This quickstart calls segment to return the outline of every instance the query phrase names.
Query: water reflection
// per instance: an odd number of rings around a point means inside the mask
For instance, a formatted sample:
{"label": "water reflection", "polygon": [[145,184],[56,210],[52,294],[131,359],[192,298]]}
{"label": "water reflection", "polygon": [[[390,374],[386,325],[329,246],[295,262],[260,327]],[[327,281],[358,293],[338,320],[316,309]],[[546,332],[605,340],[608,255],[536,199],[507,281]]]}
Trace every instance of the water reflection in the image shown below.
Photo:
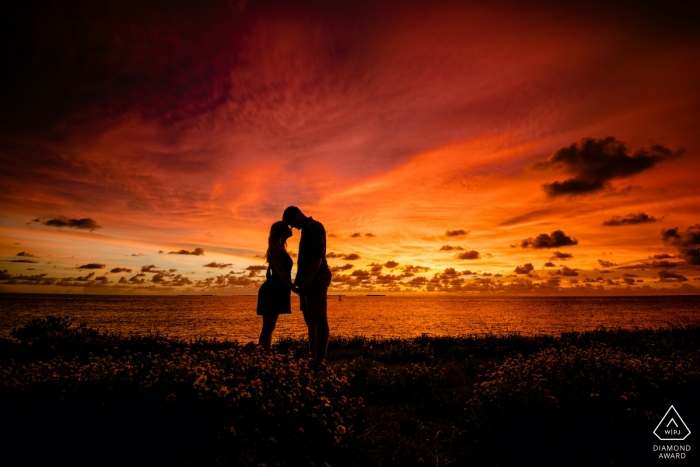
{"label": "water reflection", "polygon": [[[331,296],[328,310],[332,333],[336,335],[360,335],[384,337],[412,337],[426,333],[436,335],[453,335],[490,332],[496,333],[519,332],[525,334],[547,333],[557,334],[563,331],[594,329],[599,326],[628,328],[664,326],[700,318],[700,296],[662,297],[562,297],[490,298],[456,296],[382,297],[345,296],[342,301]],[[20,326],[32,318],[48,315],[68,315],[97,328],[121,332],[162,332],[174,337],[187,338],[201,337],[235,339],[245,342],[257,339],[261,319],[255,314],[256,296],[212,297],[190,296],[185,297],[52,295],[2,294],[0,298],[0,333],[6,336],[11,328]],[[296,295],[292,302],[293,314],[280,317],[275,337],[306,335]]]}

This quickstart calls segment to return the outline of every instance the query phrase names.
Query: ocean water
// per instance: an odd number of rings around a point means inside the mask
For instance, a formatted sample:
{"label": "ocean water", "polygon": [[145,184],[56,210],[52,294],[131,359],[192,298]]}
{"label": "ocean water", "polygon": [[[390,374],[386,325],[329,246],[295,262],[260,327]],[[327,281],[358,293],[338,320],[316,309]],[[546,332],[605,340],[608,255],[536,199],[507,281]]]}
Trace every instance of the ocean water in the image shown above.
{"label": "ocean water", "polygon": [[[400,296],[375,297],[359,296],[329,297],[328,315],[332,335],[360,335],[382,337],[414,337],[422,334],[454,336],[473,333],[502,333],[517,332],[528,335],[543,333],[555,335],[565,331],[591,330],[599,327],[654,328],[700,320],[700,296],[625,297],[499,297],[431,296]],[[22,325],[33,318],[49,315],[70,316],[95,328],[123,333],[159,331],[172,337],[189,339],[201,337],[238,340],[244,342],[257,340],[262,320],[255,314],[256,296],[128,296],[0,294],[0,335],[8,336],[11,329]],[[303,336],[306,330],[298,304],[298,297],[292,296],[292,315],[280,315],[274,338]]]}

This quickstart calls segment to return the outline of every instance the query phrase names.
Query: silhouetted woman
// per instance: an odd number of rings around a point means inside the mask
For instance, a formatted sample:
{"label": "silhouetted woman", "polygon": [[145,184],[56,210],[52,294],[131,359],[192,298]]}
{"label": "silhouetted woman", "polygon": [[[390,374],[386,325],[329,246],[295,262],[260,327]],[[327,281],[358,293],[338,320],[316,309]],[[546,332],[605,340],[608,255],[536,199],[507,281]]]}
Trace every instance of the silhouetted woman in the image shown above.
{"label": "silhouetted woman", "polygon": [[266,274],[266,281],[261,285],[258,294],[257,314],[262,316],[263,322],[259,343],[269,354],[271,350],[272,333],[275,328],[279,314],[291,314],[290,299],[291,291],[296,288],[291,281],[291,272],[293,261],[286,249],[286,240],[292,236],[292,231],[286,222],[279,221],[272,224],[268,241],[267,257],[268,267]]}

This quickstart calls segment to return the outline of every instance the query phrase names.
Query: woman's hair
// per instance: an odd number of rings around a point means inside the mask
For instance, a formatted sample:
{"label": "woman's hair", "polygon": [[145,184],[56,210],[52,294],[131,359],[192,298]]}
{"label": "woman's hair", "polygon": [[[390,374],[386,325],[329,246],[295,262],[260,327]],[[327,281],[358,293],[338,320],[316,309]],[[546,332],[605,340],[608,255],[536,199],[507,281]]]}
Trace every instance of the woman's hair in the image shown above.
{"label": "woman's hair", "polygon": [[286,252],[286,242],[288,230],[288,224],[283,221],[278,221],[272,224],[268,240],[268,248],[266,254],[267,262],[271,262],[271,253],[274,248]]}

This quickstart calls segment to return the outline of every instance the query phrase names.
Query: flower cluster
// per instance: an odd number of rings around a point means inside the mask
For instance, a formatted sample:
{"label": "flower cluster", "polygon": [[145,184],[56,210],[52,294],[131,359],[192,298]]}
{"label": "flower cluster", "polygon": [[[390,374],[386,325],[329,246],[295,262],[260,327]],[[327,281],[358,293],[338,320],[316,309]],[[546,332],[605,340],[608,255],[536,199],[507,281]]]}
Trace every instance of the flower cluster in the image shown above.
{"label": "flower cluster", "polygon": [[347,449],[352,441],[361,403],[349,390],[348,374],[329,367],[322,371],[310,371],[308,362],[288,354],[266,355],[254,347],[243,347],[233,344],[227,348],[209,349],[200,347],[161,346],[148,352],[113,347],[70,357],[58,355],[48,359],[11,360],[0,365],[0,398],[5,406],[16,400],[96,405],[146,401],[165,410],[213,413],[213,419],[218,426],[215,435],[223,440],[219,455],[245,465],[282,460],[291,446],[298,450],[306,445],[312,456],[319,455],[318,461],[325,461]]}
{"label": "flower cluster", "polygon": [[667,398],[673,395],[677,388],[684,387],[689,383],[696,385],[700,383],[700,352],[684,352],[665,359],[648,355],[636,355],[612,349],[603,344],[588,348],[570,347],[546,349],[528,357],[507,358],[504,363],[485,375],[485,380],[475,385],[474,395],[469,404],[472,409],[483,417],[486,413],[505,412],[512,414],[530,411],[537,414],[556,413],[562,416],[577,417],[603,416],[607,419],[653,418],[665,407]]}

